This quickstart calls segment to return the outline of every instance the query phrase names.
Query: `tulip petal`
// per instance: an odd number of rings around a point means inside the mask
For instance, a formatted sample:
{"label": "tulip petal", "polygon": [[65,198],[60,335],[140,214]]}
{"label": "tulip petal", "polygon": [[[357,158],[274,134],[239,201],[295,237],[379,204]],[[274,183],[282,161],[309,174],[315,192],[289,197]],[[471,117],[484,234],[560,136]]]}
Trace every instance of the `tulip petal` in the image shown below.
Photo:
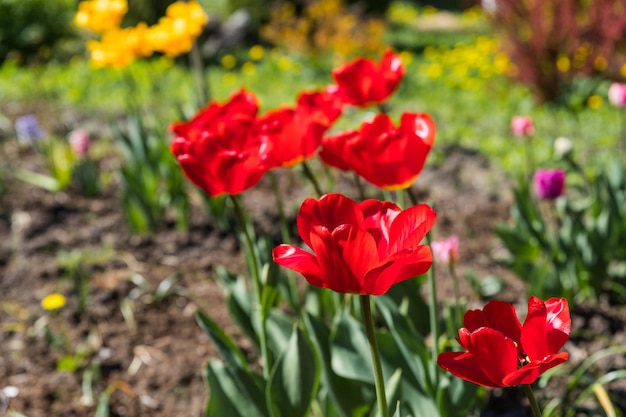
{"label": "tulip petal", "polygon": [[488,328],[481,328],[471,333],[466,342],[466,348],[469,354],[473,356],[487,377],[492,381],[502,386],[504,377],[517,370],[517,348],[514,341],[504,336],[501,332]]}
{"label": "tulip petal", "polygon": [[567,300],[564,298],[551,298],[545,302],[547,313],[546,323],[547,329],[547,336],[548,350],[553,353],[558,352],[569,338],[571,331],[571,319]]}
{"label": "tulip petal", "polygon": [[549,369],[562,363],[568,359],[568,352],[562,352],[555,355],[551,355],[541,361],[534,361],[521,367],[521,368],[506,376],[502,382],[507,386],[513,386],[530,384],[534,383],[539,376]]}
{"label": "tulip petal", "polygon": [[519,343],[521,338],[521,326],[515,308],[512,304],[496,300],[492,300],[481,310],[471,310],[466,313],[464,317],[464,326],[471,332],[483,327],[488,327],[498,331],[507,337]]}
{"label": "tulip petal", "polygon": [[354,225],[359,224],[362,219],[362,214],[357,208],[357,203],[343,195],[334,193],[324,195],[318,200],[311,198],[305,199],[301,206],[300,210],[297,217],[297,226],[299,234],[305,243],[312,248],[310,238],[312,227],[319,226],[326,228],[330,232],[342,224],[349,224]]}
{"label": "tulip petal", "polygon": [[491,380],[484,372],[474,356],[466,352],[445,352],[438,355],[437,363],[441,368],[449,372],[455,376],[478,385],[494,388],[502,386],[501,382]]}
{"label": "tulip petal", "polygon": [[[310,236],[311,247],[316,255],[318,263],[324,275],[324,288],[328,288],[340,293],[361,293],[362,276],[356,276],[344,259],[343,250],[344,239],[336,237],[344,230],[338,230],[334,235],[319,226],[314,228]],[[350,231],[344,232],[349,235]]]}
{"label": "tulip petal", "polygon": [[388,251],[389,255],[404,249],[416,248],[421,242],[436,221],[436,213],[432,208],[425,204],[419,204],[402,211],[394,220],[390,228],[389,237],[390,245]]}
{"label": "tulip petal", "polygon": [[273,261],[278,264],[298,272],[303,275],[308,282],[312,285],[320,287],[325,287],[324,282],[324,276],[314,255],[300,248],[290,245],[283,244],[274,248],[272,252]]}

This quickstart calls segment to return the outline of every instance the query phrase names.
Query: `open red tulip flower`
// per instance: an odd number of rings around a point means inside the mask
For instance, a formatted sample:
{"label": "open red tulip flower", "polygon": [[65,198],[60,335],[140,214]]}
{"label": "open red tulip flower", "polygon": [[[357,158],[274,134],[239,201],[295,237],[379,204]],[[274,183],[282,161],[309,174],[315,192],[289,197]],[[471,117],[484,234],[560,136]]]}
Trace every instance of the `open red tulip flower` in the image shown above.
{"label": "open red tulip flower", "polygon": [[171,149],[189,180],[213,197],[224,193],[237,194],[253,186],[258,182],[269,167],[267,160],[269,146],[262,138],[254,134],[254,124],[258,108],[256,97],[242,89],[236,93],[224,104],[213,102],[196,114],[190,121],[173,123],[169,128],[176,136],[171,145]]}
{"label": "open red tulip flower", "polygon": [[432,266],[432,256],[430,248],[420,243],[435,222],[436,214],[429,205],[421,204],[402,210],[393,203],[370,199],[358,203],[340,194],[327,194],[316,200],[311,198],[304,200],[297,217],[297,227],[302,240],[312,249],[313,253],[296,246],[282,244],[273,249],[273,260],[281,265],[301,273],[311,285],[330,289],[340,293],[352,293],[366,295],[378,295],[386,293],[392,285],[424,273]]}
{"label": "open red tulip flower", "polygon": [[390,117],[384,114],[379,114],[370,122],[363,123],[358,131],[352,130],[339,133],[335,135],[323,138],[320,158],[327,164],[342,170],[352,170],[371,183],[380,188],[390,190],[396,190],[408,188],[415,180],[422,169],[435,140],[436,128],[432,119],[428,114],[404,113],[401,118],[400,127],[395,127]]}
{"label": "open red tulip flower", "polygon": [[363,107],[373,104],[381,104],[396,90],[405,73],[401,58],[390,49],[387,49],[379,64],[367,58],[358,58],[353,61],[333,70],[332,74],[337,86],[337,95],[347,104]]}
{"label": "open red tulip flower", "polygon": [[341,103],[337,98],[321,92],[302,92],[299,97],[295,108],[283,108],[269,111],[258,118],[255,129],[258,135],[271,144],[271,151],[269,155],[269,163],[273,166],[291,167],[311,157],[317,152],[324,134],[341,113]]}
{"label": "open red tulip flower", "polygon": [[458,341],[467,352],[446,352],[439,355],[438,360],[439,366],[460,378],[487,387],[501,387],[531,384],[545,371],[568,360],[568,352],[558,352],[570,337],[571,323],[567,299],[551,298],[545,302],[532,295],[528,302],[528,313],[523,325],[519,322],[513,305],[499,301],[491,301],[481,310],[468,311],[463,319],[465,327],[460,329]]}

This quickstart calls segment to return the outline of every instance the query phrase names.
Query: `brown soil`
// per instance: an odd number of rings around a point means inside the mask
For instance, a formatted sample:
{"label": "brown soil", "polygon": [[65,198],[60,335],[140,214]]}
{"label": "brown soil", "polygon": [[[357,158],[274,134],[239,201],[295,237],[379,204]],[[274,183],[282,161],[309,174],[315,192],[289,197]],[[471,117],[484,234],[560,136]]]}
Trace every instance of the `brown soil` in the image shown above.
{"label": "brown soil", "polygon": [[[0,417],[6,408],[30,417],[73,416],[93,416],[101,393],[109,392],[110,416],[201,416],[208,392],[202,382],[202,365],[215,355],[215,349],[196,323],[193,314],[198,308],[207,312],[244,346],[246,342],[230,322],[222,302],[222,292],[214,278],[214,269],[218,264],[243,273],[242,255],[235,234],[221,232],[214,227],[199,202],[194,202],[189,233],[177,232],[172,221],[151,237],[131,236],[122,218],[117,187],[112,182],[98,198],[84,198],[74,191],[52,193],[10,179],[0,210]],[[507,218],[511,201],[504,175],[482,155],[467,149],[450,148],[439,151],[443,163],[427,168],[413,189],[422,201],[431,203],[439,213],[434,237],[460,236],[461,242],[460,273],[471,270],[481,277],[490,274],[502,276],[508,285],[498,297],[524,307],[524,286],[495,263],[491,256],[500,246],[492,231],[497,222]],[[581,337],[566,346],[577,364],[594,349],[625,342],[623,311],[605,308],[600,311],[590,311],[587,323],[582,316],[575,318],[575,325],[585,325],[592,333],[611,332],[611,337],[590,343],[593,338]],[[88,268],[91,288],[87,313],[79,317],[69,281],[62,279],[68,270],[58,264],[58,253],[72,250],[100,255]],[[268,181],[264,179],[259,185],[245,194],[246,205],[251,208],[260,233],[274,233],[276,215]],[[39,156],[30,148],[7,141],[0,143],[4,160],[28,169],[40,169]],[[289,215],[293,218],[300,201],[311,193],[306,187],[292,185],[298,181],[295,173],[283,171],[278,176],[291,204]],[[164,280],[177,274],[176,286],[178,291],[158,303],[146,289],[138,296],[137,276],[141,276],[153,291]],[[46,314],[39,302],[48,294],[56,291],[66,294],[69,303],[55,315]],[[83,350],[84,356],[74,372],[57,372],[57,362],[65,354]],[[443,270],[439,275],[440,298],[452,297],[450,279]],[[466,284],[461,286],[470,306],[479,307],[484,303]],[[93,369],[93,400],[82,390]],[[337,187],[348,194],[353,193],[349,178],[344,178]],[[622,357],[621,362],[606,364],[606,370],[626,366]],[[54,345],[47,336],[51,331],[61,343]],[[1,391],[6,387],[17,387],[17,392]],[[18,394],[8,399],[7,393]]]}

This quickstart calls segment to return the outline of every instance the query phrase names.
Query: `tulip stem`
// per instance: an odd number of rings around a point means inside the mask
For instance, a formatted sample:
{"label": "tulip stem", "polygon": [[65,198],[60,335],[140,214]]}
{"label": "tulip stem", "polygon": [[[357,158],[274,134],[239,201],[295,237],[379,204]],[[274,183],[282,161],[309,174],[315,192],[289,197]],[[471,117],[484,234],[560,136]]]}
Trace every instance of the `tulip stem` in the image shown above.
{"label": "tulip stem", "polygon": [[194,42],[191,50],[189,53],[189,57],[190,63],[195,80],[196,86],[198,93],[199,108],[205,106],[211,98],[211,93],[205,77],[205,71],[200,50],[197,42]]}
{"label": "tulip stem", "polygon": [[302,161],[301,165],[305,176],[312,184],[315,190],[318,197],[320,197],[324,194],[314,174],[311,169],[306,162],[307,161]]}
{"label": "tulip stem", "polygon": [[449,272],[453,282],[453,288],[455,301],[454,314],[455,326],[463,327],[463,319],[461,310],[460,299],[459,280],[456,271],[455,267],[454,262],[449,262]]}
{"label": "tulip stem", "polygon": [[532,389],[531,385],[527,384],[523,384],[523,388],[529,400],[530,404],[533,414],[534,417],[542,417],[542,413],[538,405],[536,398]]}
{"label": "tulip stem", "polygon": [[260,271],[254,244],[248,228],[248,219],[240,201],[238,196],[234,195],[230,195],[232,201],[244,235],[244,242],[248,250],[248,256],[250,257],[252,277],[252,285],[254,294],[253,311],[253,321],[258,319],[257,325],[259,336],[259,342],[261,351],[261,355],[263,363],[263,374],[266,380],[269,379],[270,370],[272,365],[267,343],[266,326],[266,319],[264,316],[262,306],[262,299],[263,289],[261,283]]}
{"label": "tulip stem", "polygon": [[372,315],[369,295],[361,295],[360,297],[363,319],[365,323],[367,337],[369,342],[374,372],[377,400],[380,417],[389,417],[385,389],[385,384],[379,352],[374,330],[374,321]]}
{"label": "tulip stem", "polygon": [[[282,193],[280,189],[278,181],[274,172],[270,170],[268,173],[274,193],[281,225],[281,234],[283,243],[289,244],[291,243],[291,239],[289,231],[289,226],[286,217],[284,207],[284,201]],[[288,287],[292,304],[294,308],[299,309],[300,305],[300,299],[297,287],[293,279],[292,270],[287,270]]]}
{"label": "tulip stem", "polygon": [[[435,269],[432,265],[428,273],[429,291],[429,316],[431,339],[431,353],[432,357],[431,361],[432,365],[432,376],[433,386],[436,390],[439,385],[439,375],[437,366],[438,348],[438,340],[439,336],[438,329],[437,306],[437,295],[435,273]],[[426,242],[430,247],[431,241],[430,234],[426,234]]]}

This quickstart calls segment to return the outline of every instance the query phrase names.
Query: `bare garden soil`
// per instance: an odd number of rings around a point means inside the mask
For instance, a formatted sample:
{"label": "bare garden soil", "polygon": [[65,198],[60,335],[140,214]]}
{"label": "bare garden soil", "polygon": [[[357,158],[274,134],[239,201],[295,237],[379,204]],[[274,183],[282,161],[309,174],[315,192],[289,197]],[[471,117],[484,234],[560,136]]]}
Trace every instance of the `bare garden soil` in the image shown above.
{"label": "bare garden soil", "polygon": [[[172,220],[151,236],[133,236],[128,230],[121,213],[119,189],[113,180],[96,199],[83,197],[75,190],[53,193],[10,179],[0,206],[0,415],[11,410],[28,417],[93,416],[101,393],[109,393],[110,416],[200,417],[208,395],[202,380],[203,363],[216,356],[214,347],[195,322],[194,313],[198,308],[209,314],[255,359],[254,351],[230,321],[223,303],[222,291],[215,281],[215,268],[220,265],[244,273],[243,257],[235,234],[220,231],[213,225],[198,198],[194,200],[188,233],[177,231]],[[516,304],[523,312],[525,308],[524,285],[492,260],[502,248],[491,229],[500,221],[508,219],[511,202],[510,184],[496,164],[473,150],[451,147],[436,150],[442,162],[428,165],[414,186],[414,193],[439,211],[434,238],[459,235],[461,243],[460,275],[472,270],[478,278],[493,274],[501,277],[507,285],[496,297]],[[625,309],[621,306],[574,306],[573,328],[577,335],[566,345],[573,363],[579,363],[591,353],[608,346],[626,343]],[[65,267],[58,262],[62,251],[93,255],[87,269],[91,286],[86,314],[79,315]],[[244,195],[246,207],[250,208],[259,232],[279,236],[270,184],[266,179]],[[2,162],[11,169],[17,167],[42,171],[40,158],[33,149],[5,139],[0,145]],[[277,175],[293,209],[288,215],[293,219],[300,201],[313,194],[293,172],[281,171]],[[525,415],[514,403],[499,401],[506,392],[494,391],[485,415]],[[66,294],[68,303],[56,315],[45,312],[39,302],[52,291]],[[450,277],[439,267],[439,298],[443,304],[452,297]],[[161,282],[176,275],[172,294],[159,301],[153,294]],[[480,308],[485,302],[463,281],[461,289],[471,308]],[[598,374],[626,367],[624,357],[601,362]],[[57,371],[58,361],[66,354],[77,355],[74,371]],[[348,176],[337,186],[355,198]],[[113,167],[116,161],[102,160],[101,168]],[[139,277],[147,282],[140,291]],[[86,388],[94,389],[91,398]]]}

